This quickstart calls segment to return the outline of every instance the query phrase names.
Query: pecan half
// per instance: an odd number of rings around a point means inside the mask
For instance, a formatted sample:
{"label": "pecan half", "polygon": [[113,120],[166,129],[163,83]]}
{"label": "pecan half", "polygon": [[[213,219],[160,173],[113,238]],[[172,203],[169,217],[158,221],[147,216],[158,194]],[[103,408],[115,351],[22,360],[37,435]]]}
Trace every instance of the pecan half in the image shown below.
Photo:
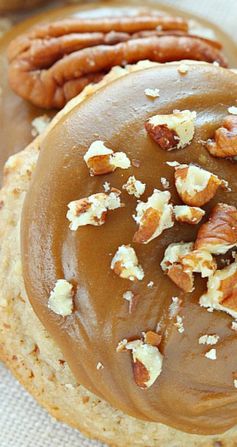
{"label": "pecan half", "polygon": [[[132,361],[133,373],[135,382],[140,388],[145,389],[150,388],[161,374],[163,361],[163,357],[158,348],[161,339],[159,335],[151,331],[144,334],[144,341],[139,339],[129,342],[125,340],[119,343],[119,347],[123,345],[123,351],[131,351],[132,355]],[[121,352],[121,349],[117,349],[117,352]]]}
{"label": "pecan half", "polygon": [[114,210],[122,206],[119,196],[120,192],[111,192],[110,194],[102,193],[93,194],[87,198],[82,199],[70,202],[68,205],[69,210],[66,216],[70,223],[70,230],[76,231],[79,227],[87,225],[101,226],[105,223],[106,217],[108,210]]}
{"label": "pecan half", "polygon": [[237,317],[237,262],[235,262],[221,270],[217,270],[214,275],[209,278],[208,282],[207,293],[200,298],[200,302],[201,306],[227,312],[229,314],[236,319]]}
{"label": "pecan half", "polygon": [[205,250],[211,253],[216,254],[224,254],[230,249],[237,245],[237,209],[233,206],[228,205],[223,203],[218,203],[213,209],[209,218],[208,221],[201,226],[198,232],[197,237],[195,244],[195,249],[201,250]]}
{"label": "pecan half", "polygon": [[215,157],[222,158],[233,157],[237,157],[237,116],[229,116],[225,118],[222,126],[215,131],[214,140],[209,140],[206,145],[206,147],[210,154]]}
{"label": "pecan half", "polygon": [[[35,27],[27,33],[19,37],[11,43],[8,54],[9,58],[9,81],[14,91],[24,98],[36,105],[45,108],[62,108],[68,100],[80,93],[86,85],[92,82],[97,82],[114,66],[134,63],[147,59],[152,61],[163,62],[186,59],[201,60],[211,62],[218,61],[221,65],[226,66],[226,61],[216,44],[208,40],[186,34],[187,28],[187,22],[181,19],[155,15],[145,16],[123,17],[115,18],[85,19],[65,20]],[[161,32],[157,30],[159,26],[164,30]]]}
{"label": "pecan half", "polygon": [[124,152],[115,152],[111,149],[105,146],[104,142],[99,140],[93,142],[84,156],[84,159],[90,171],[90,176],[107,174],[113,172],[118,168],[124,169],[128,169],[131,165],[131,163],[127,156]]}
{"label": "pecan half", "polygon": [[113,258],[111,264],[111,268],[116,274],[122,278],[132,280],[130,281],[141,280],[144,278],[144,272],[142,268],[138,263],[138,259],[135,250],[131,246],[125,245],[121,245],[118,249]]}
{"label": "pecan half", "polygon": [[186,147],[192,141],[194,134],[194,121],[196,117],[196,112],[191,112],[188,110],[183,111],[174,111],[173,114],[167,115],[157,115],[153,116],[145,123],[145,127],[148,133],[151,137],[161,148],[169,151]]}
{"label": "pecan half", "polygon": [[153,194],[148,198],[147,202],[139,202],[136,209],[137,213],[134,219],[139,226],[138,230],[135,234],[133,240],[134,242],[146,244],[152,240],[157,237],[165,230],[172,227],[174,225],[173,216],[173,207],[169,203],[171,195],[168,191],[164,191],[154,190]]}
{"label": "pecan half", "polygon": [[175,168],[175,185],[178,193],[180,197],[184,203],[190,206],[198,207],[202,206],[208,202],[213,198],[217,191],[218,187],[226,184],[215,175],[197,166],[193,165],[180,165]]}

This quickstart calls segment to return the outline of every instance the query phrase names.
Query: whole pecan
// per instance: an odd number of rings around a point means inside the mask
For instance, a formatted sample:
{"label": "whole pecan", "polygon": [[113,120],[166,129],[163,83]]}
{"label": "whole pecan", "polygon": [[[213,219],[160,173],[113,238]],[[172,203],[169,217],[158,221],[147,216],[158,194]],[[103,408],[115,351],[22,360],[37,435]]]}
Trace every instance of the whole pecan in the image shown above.
{"label": "whole pecan", "polygon": [[19,37],[11,43],[8,53],[9,61],[9,81],[11,86],[16,93],[38,106],[46,108],[62,108],[68,100],[80,93],[87,84],[94,82],[98,82],[113,66],[130,64],[147,59],[157,62],[164,62],[188,59],[212,62],[216,61],[226,67],[226,62],[220,51],[219,44],[203,38],[186,34],[188,27],[187,22],[182,19],[152,14],[144,16],[140,15],[130,17],[64,20],[37,26],[26,34]]}

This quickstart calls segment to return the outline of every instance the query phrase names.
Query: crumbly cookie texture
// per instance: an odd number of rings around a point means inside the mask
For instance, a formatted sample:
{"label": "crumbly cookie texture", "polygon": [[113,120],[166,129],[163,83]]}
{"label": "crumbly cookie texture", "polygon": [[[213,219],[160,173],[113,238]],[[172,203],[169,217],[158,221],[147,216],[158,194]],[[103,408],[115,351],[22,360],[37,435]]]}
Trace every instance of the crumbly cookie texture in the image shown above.
{"label": "crumbly cookie texture", "polygon": [[[75,382],[74,378],[58,347],[37,318],[28,300],[23,281],[20,253],[20,219],[24,198],[37,161],[41,136],[25,150],[10,159],[5,168],[4,185],[0,193],[0,202],[2,206],[0,212],[1,221],[0,230],[0,285],[2,292],[0,296],[0,357],[29,392],[56,418],[80,430],[89,437],[95,438],[115,447],[158,447],[187,447],[236,447],[237,428],[235,428],[222,435],[210,436],[200,436],[183,433],[162,424],[148,423],[132,418],[113,408],[107,403],[97,397]],[[82,100],[84,96],[80,96],[69,103],[64,110],[57,115],[56,121],[71,108]],[[56,123],[54,119],[49,128]],[[89,94],[90,87],[84,94]],[[14,249],[14,257],[11,256]]]}

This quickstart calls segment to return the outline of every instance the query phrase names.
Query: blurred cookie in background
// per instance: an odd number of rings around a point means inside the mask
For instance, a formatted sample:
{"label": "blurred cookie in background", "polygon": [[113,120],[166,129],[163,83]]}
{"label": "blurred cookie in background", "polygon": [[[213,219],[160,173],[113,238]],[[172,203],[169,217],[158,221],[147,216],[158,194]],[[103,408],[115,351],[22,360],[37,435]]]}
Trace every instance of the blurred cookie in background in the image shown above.
{"label": "blurred cookie in background", "polygon": [[31,9],[44,3],[49,3],[48,1],[44,0],[0,0],[0,14],[3,13],[7,12],[20,11],[27,9]]}

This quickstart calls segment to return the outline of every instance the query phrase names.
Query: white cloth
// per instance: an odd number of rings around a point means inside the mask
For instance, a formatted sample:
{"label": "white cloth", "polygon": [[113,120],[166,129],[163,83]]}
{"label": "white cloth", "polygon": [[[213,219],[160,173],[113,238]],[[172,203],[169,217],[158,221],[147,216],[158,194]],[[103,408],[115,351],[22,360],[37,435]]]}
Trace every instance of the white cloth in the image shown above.
{"label": "white cloth", "polygon": [[[0,447],[94,447],[103,447],[101,443],[86,439],[77,431],[55,421],[42,409],[38,405],[28,393],[20,386],[3,365],[0,364]],[[160,0],[160,3],[175,6],[180,9],[194,13],[209,20],[214,22],[222,28],[225,27],[225,30],[237,40],[236,15],[237,17],[237,0]]]}

